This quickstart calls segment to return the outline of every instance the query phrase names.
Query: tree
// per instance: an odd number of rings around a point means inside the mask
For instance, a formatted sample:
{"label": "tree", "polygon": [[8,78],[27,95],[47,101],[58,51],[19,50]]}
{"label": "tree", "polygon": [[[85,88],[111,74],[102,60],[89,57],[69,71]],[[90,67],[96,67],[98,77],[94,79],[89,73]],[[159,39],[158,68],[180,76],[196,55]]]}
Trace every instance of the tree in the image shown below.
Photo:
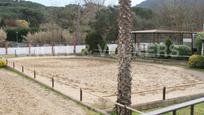
{"label": "tree", "polygon": [[107,42],[116,41],[116,40],[118,33],[118,25],[117,21],[114,20],[117,20],[118,16],[118,9],[114,7],[109,7],[107,8],[101,9],[101,10],[97,12],[95,17],[95,21],[91,22],[90,21],[90,25],[91,29],[99,33]]}
{"label": "tree", "polygon": [[25,20],[16,20],[16,23],[18,27],[23,28],[29,28],[29,23]]}
{"label": "tree", "polygon": [[51,44],[53,47],[55,44],[62,43],[66,43],[64,44],[68,43],[68,31],[64,30],[57,25],[57,24],[48,23],[46,24],[41,25],[41,29],[44,31],[33,33],[29,33],[25,38],[27,42],[31,43],[40,44],[38,43],[43,44]]}
{"label": "tree", "polygon": [[[106,44],[106,42],[105,42],[100,34],[96,32],[92,32],[92,33],[87,34],[85,41],[88,49],[87,49],[90,53],[94,54],[95,53],[104,53],[106,52],[107,54],[108,50],[108,46]],[[103,51],[100,51],[101,50]]]}
{"label": "tree", "polygon": [[[120,3],[119,10],[119,33],[118,37],[119,41],[118,51],[119,63],[118,85],[117,88],[117,102],[126,106],[130,106],[131,104],[131,86],[132,82],[131,71],[131,67],[132,49],[132,43],[131,34],[132,18],[131,20],[132,15],[130,5],[131,7],[131,0],[119,0],[119,5]],[[117,115],[131,115],[131,111],[130,110],[126,110],[125,108],[120,106],[116,106],[116,111]]]}
{"label": "tree", "polygon": [[6,40],[7,36],[6,32],[2,29],[0,29],[0,42],[2,42]]}

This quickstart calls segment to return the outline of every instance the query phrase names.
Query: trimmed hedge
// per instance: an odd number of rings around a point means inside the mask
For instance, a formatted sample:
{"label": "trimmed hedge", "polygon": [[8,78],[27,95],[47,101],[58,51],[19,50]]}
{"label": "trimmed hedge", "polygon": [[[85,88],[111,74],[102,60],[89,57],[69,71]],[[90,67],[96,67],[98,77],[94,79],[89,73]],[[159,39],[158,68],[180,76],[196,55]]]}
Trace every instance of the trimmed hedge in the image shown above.
{"label": "trimmed hedge", "polygon": [[195,68],[202,68],[203,70],[204,66],[204,57],[203,57],[200,55],[192,55],[189,59],[188,63],[190,67]]}

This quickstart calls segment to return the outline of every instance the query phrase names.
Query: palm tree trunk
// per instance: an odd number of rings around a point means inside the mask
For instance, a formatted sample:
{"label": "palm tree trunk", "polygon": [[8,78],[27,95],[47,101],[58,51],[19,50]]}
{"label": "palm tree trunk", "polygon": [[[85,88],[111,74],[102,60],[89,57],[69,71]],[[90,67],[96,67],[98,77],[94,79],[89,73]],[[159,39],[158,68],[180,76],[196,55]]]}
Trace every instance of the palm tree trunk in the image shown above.
{"label": "palm tree trunk", "polygon": [[[131,0],[119,0],[120,7],[119,20],[119,43],[118,47],[119,51],[118,53],[119,61],[119,70],[118,79],[117,98],[117,103],[124,104],[122,105],[130,106],[131,104],[131,84],[132,79],[131,74],[131,68],[132,50],[132,43],[131,34],[132,18],[131,20],[132,15],[130,5],[131,7]],[[131,115],[131,111],[130,110],[126,110],[124,107],[116,106],[116,111],[117,115]]]}

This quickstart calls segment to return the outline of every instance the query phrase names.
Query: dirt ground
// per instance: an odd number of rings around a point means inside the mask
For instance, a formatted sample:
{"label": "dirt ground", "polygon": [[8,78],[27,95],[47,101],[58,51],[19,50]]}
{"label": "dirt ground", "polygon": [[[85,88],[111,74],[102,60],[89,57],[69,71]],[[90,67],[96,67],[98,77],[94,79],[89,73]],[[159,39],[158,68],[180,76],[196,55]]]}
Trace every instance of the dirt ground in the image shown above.
{"label": "dirt ground", "polygon": [[73,102],[63,98],[62,96],[56,94],[49,90],[44,87],[40,86],[37,84],[14,73],[4,69],[0,69],[0,114],[3,115],[86,115],[87,113],[84,108],[81,107]]}
{"label": "dirt ground", "polygon": [[[90,92],[104,97],[115,101],[116,97],[115,95],[117,86],[117,82],[118,64],[116,60],[109,59],[93,58],[68,57],[67,57],[60,57],[56,58],[22,58],[10,60],[16,62],[20,65],[24,65],[28,68],[33,69],[41,73],[44,73],[49,76],[55,76],[56,79],[73,87],[78,88],[80,87]],[[132,97],[133,104],[143,103],[150,102],[155,100],[159,100],[163,97],[161,96],[162,90],[137,94],[137,92],[148,90],[161,88],[166,87],[172,87],[180,85],[190,84],[203,82],[199,77],[194,75],[190,73],[185,69],[180,67],[155,64],[136,62],[132,62],[132,75],[133,79],[132,84],[133,99]],[[196,85],[192,85],[184,87],[178,88],[167,89],[167,94],[168,92],[167,98],[172,98],[178,96],[182,96],[200,93],[203,93],[202,90],[204,88],[204,84],[200,84]]]}

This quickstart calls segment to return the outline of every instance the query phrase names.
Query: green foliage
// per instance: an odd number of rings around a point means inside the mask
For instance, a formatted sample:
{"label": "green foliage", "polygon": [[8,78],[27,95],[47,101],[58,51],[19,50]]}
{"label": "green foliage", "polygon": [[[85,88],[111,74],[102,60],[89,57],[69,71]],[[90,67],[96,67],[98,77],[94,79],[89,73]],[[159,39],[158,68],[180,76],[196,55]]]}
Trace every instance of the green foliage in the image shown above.
{"label": "green foliage", "polygon": [[189,46],[183,45],[174,45],[173,48],[174,51],[178,51],[179,56],[182,56],[180,57],[185,56],[190,56],[192,54],[191,49]]}
{"label": "green foliage", "polygon": [[189,58],[190,55],[191,57],[192,52],[190,47],[185,45],[174,45],[172,49],[172,51],[173,51],[171,55],[174,55],[172,57],[176,59],[183,60],[188,60]]}
{"label": "green foliage", "polygon": [[89,52],[87,48],[83,49],[81,51],[82,56],[83,55],[88,55],[89,53],[87,52]]}
{"label": "green foliage", "polygon": [[2,68],[6,66],[6,64],[5,60],[1,59],[0,60],[0,68]]}
{"label": "green foliage", "polygon": [[99,33],[100,33],[101,36],[109,42],[114,41],[117,39],[118,31],[118,25],[116,19],[117,21],[118,15],[118,9],[114,7],[108,7],[107,9],[103,9],[99,11],[96,14],[96,18],[95,16],[96,20],[95,21],[90,23],[90,25],[92,29],[93,30]]}
{"label": "green foliage", "polygon": [[166,49],[165,51],[166,47],[164,44],[153,44],[155,45],[151,45],[148,49],[148,53],[150,54],[150,57],[166,57]]}
{"label": "green foliage", "polygon": [[[117,40],[118,30],[118,21],[117,23],[118,15],[118,7],[109,7],[98,11],[96,14],[95,21],[90,23],[91,29],[98,32],[107,42],[109,42]],[[152,13],[154,12],[150,10],[144,8],[132,7],[133,15],[133,27],[138,29],[151,28],[155,28],[156,26],[156,14]]]}
{"label": "green foliage", "polygon": [[69,30],[70,31],[72,31],[76,29],[75,26],[75,21],[77,20],[78,10],[78,5],[74,5],[72,4],[70,5],[65,6],[67,7],[59,8],[51,8],[47,11],[49,11],[49,14],[51,14],[52,18],[55,22],[56,23],[62,27],[63,28],[65,28]]}
{"label": "green foliage", "polygon": [[91,32],[93,33],[88,33],[86,37],[85,42],[87,46],[88,51],[92,54],[96,53],[100,53],[101,49],[103,53],[104,50],[107,54],[108,52],[108,48],[106,43],[103,39],[101,35],[96,32]]}
{"label": "green foliage", "polygon": [[7,26],[5,25],[6,20],[14,20],[18,19],[25,20],[29,22],[31,27],[38,27],[40,23],[46,22],[47,20],[46,18],[48,17],[46,9],[46,7],[42,5],[35,3],[27,1],[16,2],[12,1],[3,1],[1,0],[0,3],[0,16],[1,22],[0,26]]}
{"label": "green foliage", "polygon": [[157,28],[159,24],[158,21],[159,20],[157,14],[152,11],[153,10],[148,9],[135,6],[136,7],[132,7],[133,15],[134,16],[133,19],[133,27],[139,29],[137,30],[148,29],[152,29]]}
{"label": "green foliage", "polygon": [[202,68],[203,70],[204,66],[204,57],[203,57],[200,55],[194,55],[190,57],[188,63],[190,67],[195,68]]}
{"label": "green foliage", "polygon": [[6,30],[7,36],[7,41],[13,41],[18,42],[16,41],[21,42],[25,39],[24,36],[26,36],[30,31],[31,33],[39,31],[37,28],[28,28],[30,29],[22,28],[15,28],[17,29],[13,28],[15,29],[9,28]]}
{"label": "green foliage", "polygon": [[191,55],[191,48],[185,45],[173,45],[171,41],[167,39],[165,45],[163,44],[155,44],[151,46],[148,48],[148,52],[150,55],[150,57],[166,58],[170,58],[173,57],[177,59],[184,59],[189,58],[187,57]]}
{"label": "green foliage", "polygon": [[169,39],[166,39],[165,44],[167,48],[167,54],[169,55],[171,52],[170,48],[173,43],[172,43],[171,39],[167,38]]}
{"label": "green foliage", "polygon": [[202,42],[204,39],[204,32],[201,32],[197,34],[196,37],[196,43],[197,53],[200,54],[201,54],[202,46]]}

